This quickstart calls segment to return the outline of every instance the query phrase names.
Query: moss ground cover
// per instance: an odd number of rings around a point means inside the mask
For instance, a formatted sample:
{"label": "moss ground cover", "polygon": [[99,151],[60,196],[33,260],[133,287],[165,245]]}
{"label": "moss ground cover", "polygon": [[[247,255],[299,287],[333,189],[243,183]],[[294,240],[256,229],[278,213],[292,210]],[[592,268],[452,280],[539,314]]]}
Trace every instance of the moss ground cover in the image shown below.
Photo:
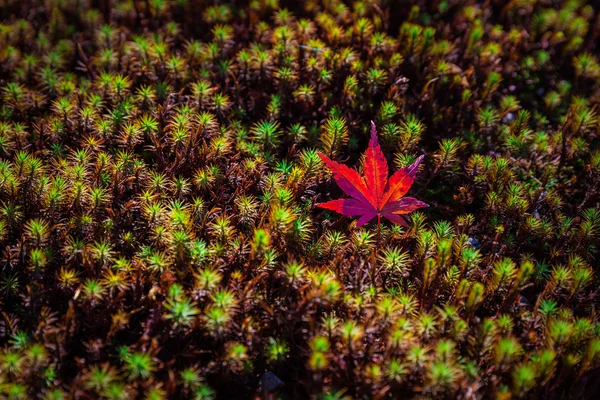
{"label": "moss ground cover", "polygon": [[[358,1],[28,0],[3,0],[0,4],[0,398],[15,399],[355,399],[527,399],[594,398],[600,390],[600,325],[597,314],[600,225],[600,117],[599,13],[585,1]],[[369,179],[370,121],[377,125],[380,146],[391,173],[418,164],[408,195],[430,206],[405,215],[407,226],[393,216],[366,224],[315,205],[345,197],[323,159],[353,168]]]}

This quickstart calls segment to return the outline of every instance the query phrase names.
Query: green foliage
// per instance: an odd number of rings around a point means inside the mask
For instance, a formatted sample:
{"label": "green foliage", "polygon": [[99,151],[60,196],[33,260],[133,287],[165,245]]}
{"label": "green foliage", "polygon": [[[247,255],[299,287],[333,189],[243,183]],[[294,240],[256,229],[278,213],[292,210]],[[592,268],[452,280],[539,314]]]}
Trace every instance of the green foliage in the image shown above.
{"label": "green foliage", "polygon": [[[214,399],[219,398],[509,398],[570,397],[592,398],[600,361],[600,327],[597,314],[600,219],[599,65],[596,10],[583,0],[543,2],[369,2],[260,0],[248,2],[174,0],[93,2],[70,0],[36,2],[6,0],[0,9],[0,398]],[[410,166],[421,153],[426,155],[410,192],[432,206],[409,216],[409,227],[387,224],[361,227],[313,206],[340,194],[318,155],[319,151],[361,170],[360,150],[367,146],[369,121],[377,122],[383,151],[392,170]]]}

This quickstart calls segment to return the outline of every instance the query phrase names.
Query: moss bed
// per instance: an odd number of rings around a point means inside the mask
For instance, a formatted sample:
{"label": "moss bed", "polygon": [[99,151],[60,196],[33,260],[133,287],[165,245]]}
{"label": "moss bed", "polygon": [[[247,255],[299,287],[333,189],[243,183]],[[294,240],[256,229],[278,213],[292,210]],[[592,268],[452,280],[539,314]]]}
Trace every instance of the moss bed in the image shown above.
{"label": "moss bed", "polygon": [[[600,325],[597,314],[600,225],[600,66],[598,62],[600,19],[596,9],[580,0],[499,1],[321,1],[7,0],[0,1],[0,399],[449,399],[594,398],[600,390]],[[431,206],[408,215],[408,228],[385,221],[357,227],[356,220],[315,206],[344,196],[318,154],[362,171],[371,120],[378,126],[380,144],[393,172],[425,156],[409,194]]]}

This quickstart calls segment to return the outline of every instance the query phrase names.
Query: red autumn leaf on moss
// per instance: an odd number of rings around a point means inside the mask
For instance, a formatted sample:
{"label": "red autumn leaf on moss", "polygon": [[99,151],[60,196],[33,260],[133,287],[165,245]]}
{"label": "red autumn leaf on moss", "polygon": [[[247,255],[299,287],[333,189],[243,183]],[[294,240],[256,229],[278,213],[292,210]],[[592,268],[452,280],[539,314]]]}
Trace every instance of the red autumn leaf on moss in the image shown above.
{"label": "red autumn leaf on moss", "polygon": [[428,207],[428,204],[411,197],[403,197],[408,191],[411,186],[423,156],[419,157],[413,164],[397,171],[388,179],[388,165],[378,142],[375,124],[371,122],[371,136],[366,155],[364,169],[365,174],[364,178],[355,170],[331,160],[327,155],[319,153],[320,158],[333,173],[333,177],[338,185],[350,198],[334,200],[316,205],[319,207],[332,210],[347,216],[360,216],[356,226],[362,226],[377,216],[379,223],[382,216],[395,223],[408,226],[405,220],[402,216],[423,207]]}

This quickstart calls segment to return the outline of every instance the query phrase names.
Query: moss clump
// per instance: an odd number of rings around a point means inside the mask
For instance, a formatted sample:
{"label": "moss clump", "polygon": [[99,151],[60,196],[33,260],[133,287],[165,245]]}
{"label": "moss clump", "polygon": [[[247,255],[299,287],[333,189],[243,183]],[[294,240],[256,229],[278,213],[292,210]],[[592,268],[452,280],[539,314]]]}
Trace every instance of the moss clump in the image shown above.
{"label": "moss clump", "polygon": [[[442,1],[403,3],[388,1],[171,1],[5,0],[0,7],[0,397],[5,398],[324,398],[593,398],[600,376],[600,327],[596,313],[600,224],[599,66],[597,40],[598,13],[583,1],[487,2]],[[433,207],[411,215],[409,229],[385,223],[378,241],[376,224],[357,228],[355,222],[313,206],[340,195],[317,152],[360,169],[371,119],[378,125],[383,150],[395,169],[412,164],[418,155],[427,154],[411,193]]]}

